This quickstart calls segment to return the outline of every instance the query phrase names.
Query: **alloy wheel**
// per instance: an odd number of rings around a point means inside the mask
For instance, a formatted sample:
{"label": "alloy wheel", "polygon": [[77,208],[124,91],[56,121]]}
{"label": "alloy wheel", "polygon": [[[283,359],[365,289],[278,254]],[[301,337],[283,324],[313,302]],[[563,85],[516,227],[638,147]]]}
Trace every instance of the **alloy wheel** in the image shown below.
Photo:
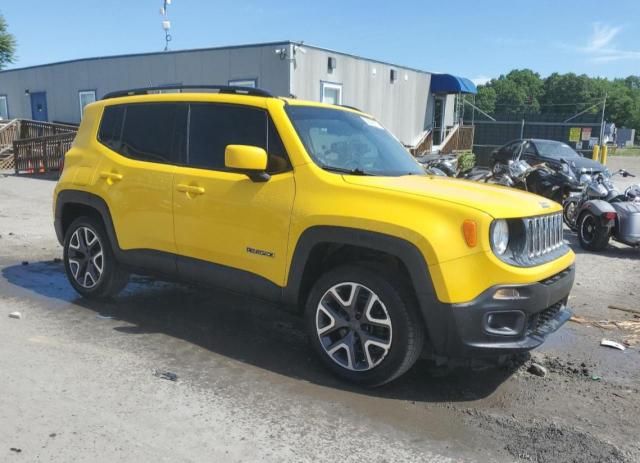
{"label": "alloy wheel", "polygon": [[388,311],[381,299],[370,289],[358,283],[350,282],[344,282],[335,285],[325,292],[316,308],[315,323],[318,337],[325,352],[333,361],[342,367],[352,371],[365,371],[373,369],[382,362],[390,350],[392,341],[392,324]]}
{"label": "alloy wheel", "polygon": [[104,253],[102,244],[99,238],[95,232],[89,228],[83,226],[76,229],[69,242],[68,255],[68,262],[69,268],[74,279],[79,285],[86,289],[91,289],[97,285],[103,273],[104,267]]}

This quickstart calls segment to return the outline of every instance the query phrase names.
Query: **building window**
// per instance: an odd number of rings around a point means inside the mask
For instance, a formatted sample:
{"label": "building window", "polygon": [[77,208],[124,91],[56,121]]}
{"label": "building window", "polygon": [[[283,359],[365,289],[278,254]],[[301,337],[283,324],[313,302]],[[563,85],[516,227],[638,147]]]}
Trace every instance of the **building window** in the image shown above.
{"label": "building window", "polygon": [[326,104],[341,105],[342,103],[342,85],[340,84],[325,82],[321,82],[321,102]]}
{"label": "building window", "polygon": [[5,120],[9,118],[8,111],[8,109],[7,96],[3,95],[0,95],[0,119]]}
{"label": "building window", "polygon": [[96,101],[96,92],[93,90],[89,90],[87,91],[80,91],[79,94],[80,113],[81,117],[82,117],[84,109],[85,106]]}
{"label": "building window", "polygon": [[229,86],[242,87],[256,88],[257,86],[257,79],[241,79],[237,80],[230,80],[228,83]]}

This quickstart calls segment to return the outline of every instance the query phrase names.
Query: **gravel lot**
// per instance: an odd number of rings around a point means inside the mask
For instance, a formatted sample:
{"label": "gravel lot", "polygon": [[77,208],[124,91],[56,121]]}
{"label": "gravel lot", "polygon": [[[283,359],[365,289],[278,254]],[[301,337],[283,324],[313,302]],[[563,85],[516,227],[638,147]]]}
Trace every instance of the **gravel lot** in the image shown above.
{"label": "gravel lot", "polygon": [[[326,372],[308,349],[299,319],[276,308],[239,295],[135,278],[119,298],[104,304],[79,299],[66,281],[52,224],[51,199],[54,181],[0,175],[0,461],[94,462],[135,461],[437,461],[640,462],[640,397],[640,352],[637,345],[623,352],[599,346],[602,337],[620,341],[631,334],[608,324],[568,323],[539,350],[502,368],[441,370],[421,360],[405,377],[386,387],[371,391],[348,387]],[[631,313],[608,309],[611,304],[640,311],[640,250],[614,244],[600,255],[583,253],[568,230],[566,237],[577,253],[577,282],[570,301],[577,315],[587,320],[638,321]],[[610,168],[623,167],[640,175],[640,158],[611,159]],[[533,360],[550,370],[545,378],[526,371]],[[176,382],[153,376],[156,370],[175,372]],[[7,317],[12,311],[22,312],[22,320]]]}

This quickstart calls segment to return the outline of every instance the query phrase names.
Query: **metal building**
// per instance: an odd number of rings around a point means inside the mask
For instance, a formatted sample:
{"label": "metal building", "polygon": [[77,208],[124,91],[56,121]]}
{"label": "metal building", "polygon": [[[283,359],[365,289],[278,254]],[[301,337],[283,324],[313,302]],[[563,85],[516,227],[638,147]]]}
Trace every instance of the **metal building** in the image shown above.
{"label": "metal building", "polygon": [[456,95],[462,93],[475,93],[475,86],[468,80],[444,74],[436,74],[312,46],[288,41],[248,45],[91,58],[0,71],[0,118],[7,119],[15,118],[78,123],[85,105],[112,91],[138,87],[198,84],[224,84],[259,87],[279,96],[294,96],[298,98],[353,106],[371,114],[390,130],[407,146],[415,146],[428,135],[432,137],[432,145],[440,145],[456,127],[458,119]]}

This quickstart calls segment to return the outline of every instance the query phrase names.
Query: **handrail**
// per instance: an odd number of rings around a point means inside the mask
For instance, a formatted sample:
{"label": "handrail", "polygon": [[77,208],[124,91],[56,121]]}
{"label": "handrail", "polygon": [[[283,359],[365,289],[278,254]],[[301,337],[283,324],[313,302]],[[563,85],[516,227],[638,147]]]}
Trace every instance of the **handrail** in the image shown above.
{"label": "handrail", "polygon": [[18,138],[19,128],[19,119],[13,119],[7,123],[0,126],[0,151],[12,144],[14,140]]}

